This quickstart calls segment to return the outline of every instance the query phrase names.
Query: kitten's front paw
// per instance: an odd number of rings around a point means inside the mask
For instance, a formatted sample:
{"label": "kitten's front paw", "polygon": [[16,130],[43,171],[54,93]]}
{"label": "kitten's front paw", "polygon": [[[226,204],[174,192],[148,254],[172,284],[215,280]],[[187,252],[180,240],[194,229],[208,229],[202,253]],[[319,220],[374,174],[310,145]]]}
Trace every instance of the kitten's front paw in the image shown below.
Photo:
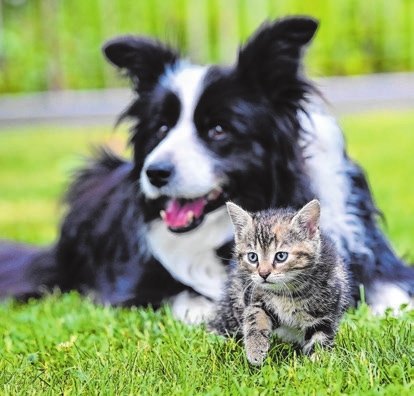
{"label": "kitten's front paw", "polygon": [[247,359],[251,364],[258,365],[262,364],[266,357],[270,347],[270,343],[269,340],[263,338],[259,340],[254,340],[250,339],[245,341],[245,347],[246,355]]}
{"label": "kitten's front paw", "polygon": [[315,352],[315,344],[314,342],[310,343],[305,344],[302,349],[303,354],[309,356],[313,356]]}
{"label": "kitten's front paw", "polygon": [[328,348],[332,345],[332,340],[325,333],[321,332],[316,332],[310,339],[309,341],[304,344],[302,350],[304,354],[312,357],[315,353],[315,348],[317,343],[321,348]]}

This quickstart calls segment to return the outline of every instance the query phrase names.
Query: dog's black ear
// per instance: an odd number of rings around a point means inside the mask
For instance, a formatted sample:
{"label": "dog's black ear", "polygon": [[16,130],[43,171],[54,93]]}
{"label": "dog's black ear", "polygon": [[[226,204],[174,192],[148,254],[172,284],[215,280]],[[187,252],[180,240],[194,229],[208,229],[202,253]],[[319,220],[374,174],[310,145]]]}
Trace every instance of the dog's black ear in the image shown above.
{"label": "dog's black ear", "polygon": [[105,43],[102,49],[107,59],[113,64],[119,68],[125,70],[134,83],[139,83],[141,90],[143,84],[154,84],[165,71],[167,66],[171,66],[175,64],[179,57],[177,53],[155,41],[146,38],[130,36],[119,36]]}
{"label": "dog's black ear", "polygon": [[244,80],[251,83],[260,84],[263,89],[271,91],[276,95],[288,87],[294,87],[293,80],[297,78],[301,63],[301,60],[304,47],[311,41],[318,27],[318,23],[315,19],[308,17],[287,17],[274,22],[264,24],[247,42],[240,50],[237,66],[238,75]]}

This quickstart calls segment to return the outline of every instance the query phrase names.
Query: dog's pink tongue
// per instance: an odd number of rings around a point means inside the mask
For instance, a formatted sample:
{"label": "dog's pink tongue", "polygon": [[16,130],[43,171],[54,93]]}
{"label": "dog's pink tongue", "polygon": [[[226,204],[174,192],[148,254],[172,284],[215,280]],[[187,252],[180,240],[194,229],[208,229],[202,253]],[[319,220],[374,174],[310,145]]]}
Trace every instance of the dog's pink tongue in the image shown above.
{"label": "dog's pink tongue", "polygon": [[205,198],[199,198],[199,199],[189,202],[181,206],[177,199],[173,199],[170,203],[165,212],[164,220],[167,225],[174,228],[183,227],[192,222],[194,218],[200,217],[203,211],[205,203]]}

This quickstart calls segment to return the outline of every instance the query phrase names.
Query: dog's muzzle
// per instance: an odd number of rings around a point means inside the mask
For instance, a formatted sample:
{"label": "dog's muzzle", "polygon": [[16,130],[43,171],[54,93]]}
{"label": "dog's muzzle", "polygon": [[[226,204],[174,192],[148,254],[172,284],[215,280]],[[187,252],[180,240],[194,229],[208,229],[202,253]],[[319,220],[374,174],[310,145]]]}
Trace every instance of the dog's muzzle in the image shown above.
{"label": "dog's muzzle", "polygon": [[[202,223],[205,215],[211,211],[216,209],[224,204],[225,200],[225,196],[221,188],[214,188],[207,193],[200,196],[195,196],[192,198],[183,198],[179,196],[171,196],[168,192],[165,196],[169,199],[165,207],[160,212],[160,217],[172,232],[178,233],[190,231]],[[169,190],[169,183],[174,184],[174,175],[176,172],[175,166],[169,161],[160,161],[149,165],[144,171],[148,181],[152,186],[161,191],[165,191],[163,195]]]}
{"label": "dog's muzzle", "polygon": [[158,188],[163,187],[167,185],[174,171],[174,167],[171,163],[167,162],[158,162],[160,163],[150,164],[146,170],[146,174],[150,183],[154,186]]}

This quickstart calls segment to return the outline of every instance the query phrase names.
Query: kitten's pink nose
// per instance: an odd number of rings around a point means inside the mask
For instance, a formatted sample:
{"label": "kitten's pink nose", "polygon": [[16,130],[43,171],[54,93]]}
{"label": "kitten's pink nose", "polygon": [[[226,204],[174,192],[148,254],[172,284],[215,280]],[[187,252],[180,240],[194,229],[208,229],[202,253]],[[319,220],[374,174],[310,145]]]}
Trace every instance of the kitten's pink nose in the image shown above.
{"label": "kitten's pink nose", "polygon": [[269,275],[270,275],[271,271],[265,270],[261,271],[259,271],[259,274],[265,281]]}

